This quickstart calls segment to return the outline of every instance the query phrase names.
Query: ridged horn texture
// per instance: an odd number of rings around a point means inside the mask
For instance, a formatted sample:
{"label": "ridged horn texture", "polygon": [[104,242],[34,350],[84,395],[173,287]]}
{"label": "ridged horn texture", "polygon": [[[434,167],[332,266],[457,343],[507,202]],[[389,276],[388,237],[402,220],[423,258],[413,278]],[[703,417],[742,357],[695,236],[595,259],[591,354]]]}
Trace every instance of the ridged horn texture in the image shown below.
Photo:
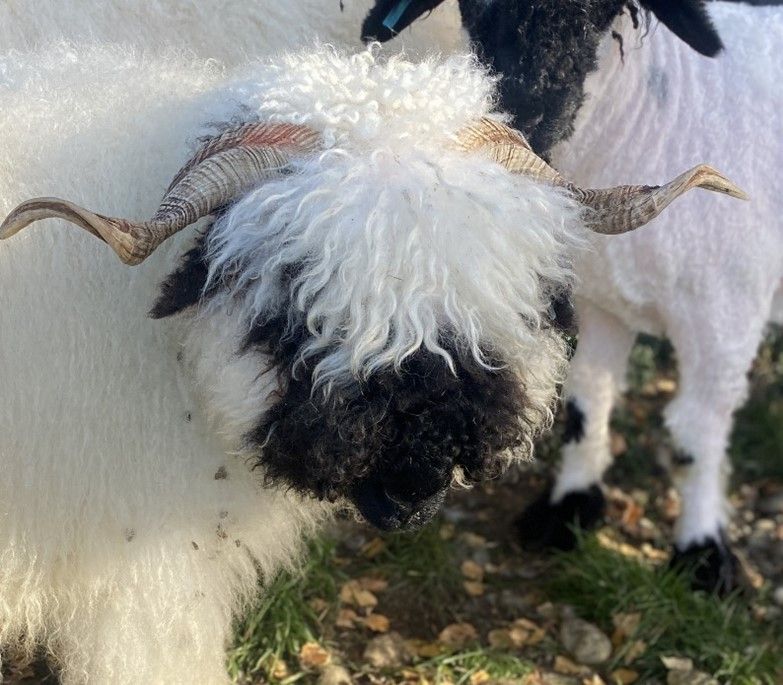
{"label": "ridged horn texture", "polygon": [[735,198],[748,200],[748,196],[738,187],[717,171],[707,165],[699,165],[682,174],[672,181],[661,186],[621,186],[600,190],[585,190],[574,188],[574,194],[580,202],[592,210],[587,217],[587,224],[590,229],[601,234],[621,234],[643,226],[661,213],[672,201],[692,188],[701,188],[730,195]]}
{"label": "ridged horn texture", "polygon": [[81,227],[110,245],[124,263],[134,265],[141,263],[163,242],[177,232],[230,202],[242,193],[281,172],[288,164],[292,156],[315,151],[320,145],[319,133],[301,125],[252,123],[229,129],[205,142],[177,174],[166,192],[157,212],[149,221],[137,222],[100,215],[59,198],[37,198],[24,202],[14,209],[0,226],[0,239],[7,239],[35,221],[47,218],[61,218]]}
{"label": "ridged horn texture", "polygon": [[494,161],[500,164],[513,173],[524,174],[537,180],[563,186],[567,185],[561,175],[534,152],[520,132],[497,121],[484,117],[460,130],[456,137],[457,148],[467,151],[481,150]]}
{"label": "ridged horn texture", "polygon": [[726,194],[739,199],[749,199],[743,191],[717,171],[706,165],[696,166],[663,186],[618,186],[606,189],[582,189],[567,181],[553,168],[534,153],[521,133],[497,121],[487,118],[482,118],[461,130],[456,137],[457,147],[465,151],[482,150],[491,159],[514,173],[524,174],[534,179],[565,188],[582,204],[590,210],[586,217],[587,226],[595,232],[603,234],[620,234],[639,228],[657,216],[675,199],[689,190],[697,187]]}

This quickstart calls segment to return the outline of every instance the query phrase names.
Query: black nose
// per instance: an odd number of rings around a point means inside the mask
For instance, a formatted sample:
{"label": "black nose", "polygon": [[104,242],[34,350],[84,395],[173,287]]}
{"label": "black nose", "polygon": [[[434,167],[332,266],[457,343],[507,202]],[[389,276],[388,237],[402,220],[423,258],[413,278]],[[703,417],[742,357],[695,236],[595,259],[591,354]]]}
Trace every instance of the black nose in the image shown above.
{"label": "black nose", "polygon": [[448,483],[441,487],[431,495],[413,500],[408,500],[396,493],[391,493],[380,479],[368,479],[360,482],[352,489],[351,499],[369,524],[383,531],[415,530],[425,525],[437,514],[445,498],[448,488]]}

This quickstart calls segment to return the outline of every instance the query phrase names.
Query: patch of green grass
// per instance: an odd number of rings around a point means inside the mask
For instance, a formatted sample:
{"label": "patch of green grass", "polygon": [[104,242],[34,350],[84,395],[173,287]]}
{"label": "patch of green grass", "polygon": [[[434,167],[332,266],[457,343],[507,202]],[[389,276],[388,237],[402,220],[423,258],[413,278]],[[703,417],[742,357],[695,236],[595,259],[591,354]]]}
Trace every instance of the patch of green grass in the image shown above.
{"label": "patch of green grass", "polygon": [[532,664],[508,653],[477,646],[467,651],[437,656],[417,665],[417,670],[431,673],[435,683],[449,682],[458,685],[468,683],[473,675],[481,671],[485,671],[492,681],[503,679],[513,679],[522,678],[534,670]]}
{"label": "patch of green grass", "polygon": [[[653,568],[604,548],[593,538],[585,538],[577,551],[559,556],[547,587],[552,600],[572,605],[579,615],[611,633],[613,616],[619,613],[641,613],[641,622],[632,640],[644,640],[647,650],[631,666],[645,677],[666,677],[660,656],[682,656],[691,658],[699,668],[732,685],[772,685],[779,682],[783,672],[780,635],[774,635],[771,628],[754,621],[745,602],[737,596],[722,600],[691,591],[682,577],[669,571]],[[623,654],[619,649],[609,670],[620,664]]]}
{"label": "patch of green grass", "polygon": [[752,388],[749,400],[736,416],[730,451],[734,467],[734,477],[739,482],[762,478],[783,479],[783,382],[783,333],[779,330],[770,334],[760,350],[751,376]]}
{"label": "patch of green grass", "polygon": [[[310,641],[321,641],[323,617],[314,610],[311,603],[315,598],[323,599],[331,607],[336,607],[340,583],[346,578],[333,562],[335,555],[335,544],[328,540],[312,541],[305,562],[296,573],[282,572],[264,590],[264,595],[257,605],[250,610],[235,630],[235,646],[228,654],[228,670],[233,680],[242,682],[258,674],[267,674],[278,660],[283,660],[289,665],[296,662],[296,657],[302,645]],[[280,682],[291,683],[301,678],[302,674],[296,673]]]}
{"label": "patch of green grass", "polygon": [[395,590],[407,587],[420,593],[420,602],[435,605],[449,601],[459,590],[461,579],[457,558],[457,553],[454,541],[443,533],[443,520],[439,518],[415,532],[389,534],[384,537],[385,546],[379,554],[367,562],[369,569],[377,572],[389,579]]}
{"label": "patch of green grass", "polygon": [[645,385],[653,381],[663,371],[672,371],[675,365],[674,350],[668,340],[640,334],[630,354],[627,375],[628,386],[631,391],[638,391]]}

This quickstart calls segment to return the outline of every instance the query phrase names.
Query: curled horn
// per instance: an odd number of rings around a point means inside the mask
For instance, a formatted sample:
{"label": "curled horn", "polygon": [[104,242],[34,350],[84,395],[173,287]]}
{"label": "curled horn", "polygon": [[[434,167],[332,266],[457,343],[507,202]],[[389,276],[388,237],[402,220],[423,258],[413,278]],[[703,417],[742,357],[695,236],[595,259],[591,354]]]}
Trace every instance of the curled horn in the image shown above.
{"label": "curled horn", "polygon": [[657,216],[675,199],[689,190],[697,187],[726,194],[739,199],[749,199],[743,191],[717,171],[706,165],[699,165],[682,174],[672,181],[662,186],[618,186],[606,189],[582,189],[566,180],[553,168],[535,154],[521,133],[499,122],[483,117],[475,123],[464,128],[456,136],[457,147],[464,150],[482,150],[492,159],[511,171],[566,189],[582,204],[590,210],[586,218],[587,226],[595,232],[605,234],[619,234],[639,228]]}
{"label": "curled horn", "polygon": [[9,238],[33,222],[47,218],[61,218],[82,228],[106,242],[125,264],[138,265],[169,237],[229,202],[258,183],[275,175],[287,166],[293,154],[302,154],[318,149],[319,135],[311,129],[300,125],[252,123],[229,129],[205,142],[174,178],[155,215],[149,221],[137,222],[100,215],[67,201],[56,198],[37,198],[26,201],[16,207],[0,226],[0,239]]}

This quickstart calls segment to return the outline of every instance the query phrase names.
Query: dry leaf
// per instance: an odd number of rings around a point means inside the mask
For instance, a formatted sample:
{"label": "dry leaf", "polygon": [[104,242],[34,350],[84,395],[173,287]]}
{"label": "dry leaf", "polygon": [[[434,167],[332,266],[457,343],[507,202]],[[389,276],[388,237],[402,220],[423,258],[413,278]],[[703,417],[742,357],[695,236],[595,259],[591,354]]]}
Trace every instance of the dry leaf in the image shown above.
{"label": "dry leaf", "polygon": [[443,540],[450,540],[454,538],[456,530],[454,524],[448,523],[443,523],[439,529],[438,532],[439,537]]}
{"label": "dry leaf", "polygon": [[461,566],[461,573],[468,579],[474,581],[482,581],[484,576],[484,568],[479,564],[471,560],[465,560]]}
{"label": "dry leaf", "polygon": [[317,669],[322,667],[329,663],[330,659],[330,654],[319,644],[314,642],[310,642],[303,645],[299,653],[299,657],[300,665],[306,669]]}
{"label": "dry leaf", "polygon": [[624,668],[619,668],[611,673],[611,678],[620,685],[629,685],[639,679],[639,674],[632,670]]}
{"label": "dry leaf", "polygon": [[372,609],[377,605],[378,601],[374,594],[368,590],[363,589],[358,580],[350,580],[341,587],[340,594],[340,599],[342,602],[366,609]]}
{"label": "dry leaf", "polygon": [[372,559],[386,549],[386,543],[381,537],[375,537],[363,546],[361,550],[361,555],[368,559]]}
{"label": "dry leaf", "polygon": [[365,576],[357,579],[357,581],[361,587],[363,589],[374,593],[381,592],[388,588],[388,580],[376,577]]}
{"label": "dry leaf", "polygon": [[546,619],[554,619],[557,617],[558,611],[552,602],[547,601],[541,604],[536,607],[536,613],[542,617]]}
{"label": "dry leaf", "polygon": [[545,630],[532,621],[524,618],[521,618],[514,621],[509,632],[512,640],[516,647],[531,646],[538,644],[545,638],[546,634]]}
{"label": "dry leaf", "polygon": [[472,624],[463,622],[451,624],[444,628],[440,633],[438,637],[439,642],[453,648],[460,648],[471,642],[478,641],[478,634],[475,628]]}
{"label": "dry leaf", "polygon": [[275,659],[271,665],[269,669],[269,675],[273,678],[277,680],[281,680],[285,679],[289,675],[287,663],[281,659]]}
{"label": "dry leaf", "polygon": [[615,648],[620,646],[628,638],[634,635],[640,623],[642,615],[639,611],[632,613],[621,613],[615,614],[612,618],[613,624],[615,629],[612,635],[612,643]]}
{"label": "dry leaf", "polygon": [[641,640],[637,640],[631,644],[624,656],[624,663],[627,665],[632,663],[642,655],[647,650],[647,644]]}
{"label": "dry leaf", "polygon": [[637,559],[641,559],[643,556],[641,552],[633,546],[625,543],[615,541],[604,531],[599,531],[596,535],[596,539],[602,547],[619,553],[627,557]]}
{"label": "dry leaf", "polygon": [[585,675],[589,673],[591,669],[576,663],[570,659],[564,656],[559,655],[555,657],[553,668],[556,672],[565,675]]}
{"label": "dry leaf", "polygon": [[463,586],[466,592],[470,595],[475,597],[482,596],[485,591],[484,584],[479,581],[464,581]]}
{"label": "dry leaf", "polygon": [[490,682],[491,678],[490,674],[484,670],[479,670],[471,675],[470,680],[470,685],[483,685],[486,683]]}
{"label": "dry leaf", "polygon": [[355,627],[355,623],[359,618],[354,610],[344,608],[339,611],[338,616],[335,622],[336,626],[341,628],[352,629]]}
{"label": "dry leaf", "polygon": [[597,674],[593,674],[591,678],[584,678],[582,681],[582,685],[606,685],[603,679]]}
{"label": "dry leaf", "polygon": [[654,562],[662,562],[667,561],[669,557],[667,552],[659,549],[646,542],[641,545],[640,548],[644,556]]}
{"label": "dry leaf", "polygon": [[510,631],[505,629],[492,629],[488,635],[488,642],[491,647],[498,649],[509,649],[516,646],[510,634]]}
{"label": "dry leaf", "polygon": [[627,452],[628,448],[627,440],[625,438],[621,433],[612,432],[610,438],[610,452],[613,457],[617,457]]}
{"label": "dry leaf", "polygon": [[470,547],[478,549],[484,548],[487,546],[487,542],[486,538],[480,535],[467,531],[462,533],[460,537],[462,541]]}
{"label": "dry leaf", "polygon": [[313,611],[319,614],[323,611],[329,608],[329,604],[323,598],[317,597],[312,599],[308,602],[309,606],[313,609]]}
{"label": "dry leaf", "polygon": [[390,627],[390,622],[388,618],[381,614],[371,614],[362,620],[364,625],[373,632],[384,633],[388,631]]}
{"label": "dry leaf", "polygon": [[423,658],[433,658],[442,654],[447,648],[442,644],[413,639],[407,642],[409,649],[417,656]]}

